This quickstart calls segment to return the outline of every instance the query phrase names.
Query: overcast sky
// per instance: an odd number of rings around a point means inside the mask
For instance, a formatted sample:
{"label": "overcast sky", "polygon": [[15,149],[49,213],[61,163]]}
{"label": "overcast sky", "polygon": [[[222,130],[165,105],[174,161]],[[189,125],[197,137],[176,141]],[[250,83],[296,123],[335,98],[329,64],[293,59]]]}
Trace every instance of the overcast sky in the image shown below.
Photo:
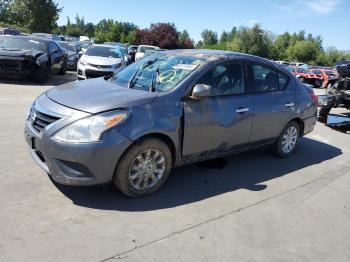
{"label": "overcast sky", "polygon": [[193,39],[197,41],[201,39],[200,34],[206,28],[217,31],[220,35],[223,30],[231,30],[232,27],[241,25],[250,26],[258,22],[266,29],[276,34],[282,33],[286,31],[295,32],[303,29],[315,35],[322,35],[325,47],[334,46],[340,49],[350,50],[350,0],[247,0],[243,1],[227,0],[175,0],[171,1],[159,0],[136,0],[132,1],[124,0],[56,0],[63,9],[58,24],[65,24],[68,16],[72,19],[78,14],[85,18],[86,22],[96,23],[102,19],[112,18],[119,21],[132,22],[142,28],[148,27],[150,23],[163,22],[174,22],[179,31],[187,29]]}

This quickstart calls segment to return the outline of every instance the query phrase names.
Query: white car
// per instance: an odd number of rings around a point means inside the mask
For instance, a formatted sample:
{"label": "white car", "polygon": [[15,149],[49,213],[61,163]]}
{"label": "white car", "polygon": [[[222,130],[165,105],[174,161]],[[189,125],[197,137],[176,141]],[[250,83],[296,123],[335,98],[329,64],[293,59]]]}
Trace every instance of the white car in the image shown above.
{"label": "white car", "polygon": [[110,76],[114,74],[122,68],[125,67],[125,62],[120,51],[120,49],[115,46],[109,45],[98,45],[92,44],[81,57],[78,63],[78,70],[77,68],[78,79],[80,80],[105,76]]}
{"label": "white car", "polygon": [[135,55],[135,61],[142,59],[144,56],[145,58],[145,53],[148,51],[156,51],[160,50],[160,48],[156,46],[144,45],[139,45],[137,51]]}

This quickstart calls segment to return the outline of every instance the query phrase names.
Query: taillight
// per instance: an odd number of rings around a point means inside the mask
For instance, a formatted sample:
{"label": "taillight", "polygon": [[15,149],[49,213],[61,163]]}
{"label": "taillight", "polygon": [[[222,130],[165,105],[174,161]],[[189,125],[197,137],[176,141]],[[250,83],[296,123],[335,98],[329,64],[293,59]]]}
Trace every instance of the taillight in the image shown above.
{"label": "taillight", "polygon": [[313,90],[312,92],[309,93],[309,95],[313,102],[318,106],[318,96],[314,94]]}

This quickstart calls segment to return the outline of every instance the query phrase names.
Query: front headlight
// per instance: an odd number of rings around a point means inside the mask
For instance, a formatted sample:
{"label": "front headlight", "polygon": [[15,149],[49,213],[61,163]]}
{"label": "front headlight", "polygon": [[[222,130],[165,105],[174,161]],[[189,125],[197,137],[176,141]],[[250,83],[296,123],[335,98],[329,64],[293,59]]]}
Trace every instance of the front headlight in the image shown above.
{"label": "front headlight", "polygon": [[84,66],[88,63],[83,60],[79,60],[79,63],[83,66]]}
{"label": "front headlight", "polygon": [[127,111],[113,111],[87,117],[79,120],[65,127],[59,131],[54,135],[54,138],[62,142],[79,143],[85,143],[96,142],[100,141],[101,137],[103,133],[121,123],[127,119],[128,115]]}

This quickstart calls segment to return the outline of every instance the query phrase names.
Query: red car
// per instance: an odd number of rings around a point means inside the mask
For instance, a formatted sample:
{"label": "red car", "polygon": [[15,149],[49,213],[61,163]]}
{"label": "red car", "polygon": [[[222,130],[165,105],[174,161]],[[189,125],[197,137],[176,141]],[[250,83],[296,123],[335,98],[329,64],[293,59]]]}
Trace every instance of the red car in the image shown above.
{"label": "red car", "polygon": [[314,69],[310,70],[311,72],[312,73],[320,77],[322,77],[322,88],[326,88],[330,85],[331,85],[337,80],[338,76],[337,72],[329,69],[325,69],[322,68],[318,69]]}
{"label": "red car", "polygon": [[299,79],[302,83],[306,83],[312,85],[316,87],[321,87],[323,84],[323,75],[318,75],[312,72],[311,71],[301,67],[291,66],[289,66],[288,69],[291,73]]}

